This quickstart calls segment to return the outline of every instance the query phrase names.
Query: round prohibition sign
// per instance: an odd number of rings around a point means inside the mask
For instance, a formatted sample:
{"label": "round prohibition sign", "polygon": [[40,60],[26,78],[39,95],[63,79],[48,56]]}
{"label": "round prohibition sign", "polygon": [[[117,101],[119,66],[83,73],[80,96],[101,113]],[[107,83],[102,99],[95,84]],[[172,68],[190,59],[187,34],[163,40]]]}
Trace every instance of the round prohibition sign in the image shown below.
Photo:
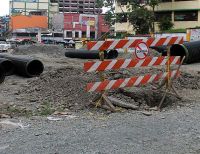
{"label": "round prohibition sign", "polygon": [[145,59],[149,54],[149,48],[148,48],[146,43],[145,42],[141,42],[137,44],[135,50],[135,55],[137,59]]}

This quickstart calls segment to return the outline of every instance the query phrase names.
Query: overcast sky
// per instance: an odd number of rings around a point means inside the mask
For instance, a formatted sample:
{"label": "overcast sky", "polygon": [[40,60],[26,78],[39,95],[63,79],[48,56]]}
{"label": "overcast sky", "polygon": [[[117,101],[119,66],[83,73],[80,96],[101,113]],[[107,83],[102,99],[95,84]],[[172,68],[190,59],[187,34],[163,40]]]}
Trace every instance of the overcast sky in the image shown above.
{"label": "overcast sky", "polygon": [[0,16],[7,15],[9,14],[9,0],[0,0]]}

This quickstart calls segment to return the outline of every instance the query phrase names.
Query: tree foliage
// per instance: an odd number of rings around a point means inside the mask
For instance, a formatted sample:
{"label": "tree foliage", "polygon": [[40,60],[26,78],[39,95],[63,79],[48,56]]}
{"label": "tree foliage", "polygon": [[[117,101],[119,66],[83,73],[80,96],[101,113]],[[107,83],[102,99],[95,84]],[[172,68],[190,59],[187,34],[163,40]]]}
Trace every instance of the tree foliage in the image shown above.
{"label": "tree foliage", "polygon": [[163,31],[161,32],[172,29],[174,24],[172,22],[170,18],[164,17],[166,18],[161,18],[159,21],[159,27],[160,31]]}
{"label": "tree foliage", "polygon": [[129,17],[129,21],[133,26],[133,27],[137,34],[148,34],[152,29],[152,24],[154,21],[154,17],[152,11],[149,11],[147,8],[143,7],[136,7],[131,13],[130,11]]}
{"label": "tree foliage", "polygon": [[[137,34],[146,34],[150,32],[150,31],[154,31],[154,27],[155,17],[154,13],[155,7],[157,4],[158,6],[159,0],[153,0],[147,1],[147,3],[142,4],[141,5],[140,0],[118,0],[116,1],[120,4],[122,2],[127,2],[128,18],[129,22],[133,25],[133,27]],[[147,6],[149,6],[153,9],[147,9]],[[122,11],[123,13],[123,10]]]}

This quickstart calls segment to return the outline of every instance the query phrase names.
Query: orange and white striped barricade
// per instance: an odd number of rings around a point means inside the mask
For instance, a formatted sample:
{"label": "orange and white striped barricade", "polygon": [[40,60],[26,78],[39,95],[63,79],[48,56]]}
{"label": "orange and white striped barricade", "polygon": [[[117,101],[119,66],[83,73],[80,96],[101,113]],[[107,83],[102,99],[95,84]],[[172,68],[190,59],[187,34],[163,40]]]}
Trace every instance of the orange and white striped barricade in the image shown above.
{"label": "orange and white striped barricade", "polygon": [[[143,60],[129,59],[108,60],[102,61],[91,61],[84,63],[84,71],[87,72],[101,72],[109,70],[114,70],[131,68],[156,66],[161,65],[159,66],[167,65],[169,61],[170,66],[171,65],[179,65],[181,64],[180,59],[182,59],[178,56],[173,57],[171,56],[168,60],[168,57],[160,56],[162,57],[149,57]],[[129,78],[113,80],[102,80],[98,82],[90,83],[88,83],[86,88],[87,92],[104,92],[107,90],[113,90],[115,89],[128,87],[145,85],[149,83],[152,83],[156,81],[163,80],[165,81],[169,77],[174,79],[175,78],[180,74],[179,69],[168,72],[161,73],[155,74],[148,74],[141,76],[134,76]],[[101,98],[105,97],[104,93],[102,93]],[[113,109],[113,105],[111,109],[112,111]]]}
{"label": "orange and white striped barricade", "polygon": [[118,40],[100,41],[92,41],[87,43],[87,49],[90,50],[97,50],[101,51],[105,50],[120,49],[135,48],[138,43],[142,42],[146,43],[148,47],[150,47],[165,46],[163,45],[168,46],[174,44],[182,44],[183,42],[183,37],[179,37],[174,36],[176,37],[170,37],[162,38],[164,37],[159,38],[155,38],[139,39],[132,39],[128,40],[126,39]]}
{"label": "orange and white striped barricade", "polygon": [[[141,60],[133,59],[124,59],[108,60],[104,60],[104,55],[102,51],[123,48],[123,49],[132,48],[136,47],[139,42],[145,42],[148,47],[154,46],[159,46],[166,45],[168,46],[174,44],[179,44],[183,43],[183,37],[169,37],[165,38],[154,38],[142,39],[122,40],[100,41],[96,41],[88,42],[87,45],[88,50],[99,50],[100,57],[100,61],[91,61],[84,63],[84,68],[85,72],[99,72],[101,80],[100,82],[88,83],[86,90],[89,92],[101,92],[97,105],[101,105],[105,104],[109,107],[111,111],[115,111],[115,108],[111,102],[106,95],[106,90],[128,87],[144,85],[150,83],[160,80],[164,80],[163,84],[159,88],[166,84],[166,91],[158,107],[159,110],[166,96],[166,93],[172,89],[178,98],[178,95],[175,90],[170,81],[172,79],[176,78],[180,74],[179,70],[182,63],[179,56],[175,56],[171,57],[168,48],[168,56],[164,57],[163,56],[159,57],[149,57]],[[112,80],[106,80],[103,73],[104,71],[111,70],[125,69],[129,68],[158,66],[159,65],[166,65],[166,72],[162,73],[154,74],[147,74],[143,76],[137,76],[139,77],[134,76],[129,78],[124,79]],[[178,69],[171,71],[170,65],[179,65]]]}

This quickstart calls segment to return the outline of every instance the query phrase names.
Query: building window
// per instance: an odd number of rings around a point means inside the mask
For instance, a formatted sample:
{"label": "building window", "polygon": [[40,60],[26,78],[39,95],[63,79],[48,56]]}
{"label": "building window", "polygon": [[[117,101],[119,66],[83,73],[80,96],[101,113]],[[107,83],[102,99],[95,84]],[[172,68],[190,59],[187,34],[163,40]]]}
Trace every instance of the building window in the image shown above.
{"label": "building window", "polygon": [[82,31],[82,38],[86,38],[86,31]]}
{"label": "building window", "polygon": [[75,32],[75,38],[79,38],[79,32]]}
{"label": "building window", "polygon": [[167,18],[171,20],[172,20],[172,12],[170,11],[165,11],[163,12],[155,12],[155,15],[156,21],[159,21],[163,18]]}
{"label": "building window", "polygon": [[95,37],[95,32],[90,32],[90,38],[94,39]]}
{"label": "building window", "polygon": [[67,31],[66,33],[66,37],[68,37],[72,38],[72,31]]}
{"label": "building window", "polygon": [[198,11],[178,11],[174,12],[174,20],[177,21],[198,21]]}

